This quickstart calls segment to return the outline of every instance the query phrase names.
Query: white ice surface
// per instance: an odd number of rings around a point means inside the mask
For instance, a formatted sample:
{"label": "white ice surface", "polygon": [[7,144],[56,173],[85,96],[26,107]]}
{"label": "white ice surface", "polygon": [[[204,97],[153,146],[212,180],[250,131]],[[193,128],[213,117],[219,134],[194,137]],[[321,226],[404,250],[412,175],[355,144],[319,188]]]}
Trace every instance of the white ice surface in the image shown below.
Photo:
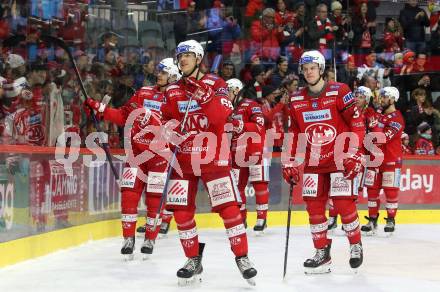
{"label": "white ice surface", "polygon": [[43,257],[0,269],[0,291],[122,291],[130,292],[137,291],[225,291],[309,291],[332,292],[351,291],[355,292],[406,291],[417,292],[440,291],[440,225],[398,225],[396,234],[389,238],[384,237],[382,225],[378,237],[363,237],[365,260],[358,274],[354,274],[348,266],[349,249],[347,240],[339,229],[333,237],[332,254],[332,273],[324,275],[308,276],[303,273],[302,262],[314,253],[308,228],[304,227],[292,227],[286,281],[282,280],[285,234],[285,228],[269,228],[264,237],[257,237],[248,229],[250,257],[258,271],[256,288],[249,286],[241,277],[237,268],[224,231],[220,230],[199,230],[200,240],[206,243],[203,264],[204,268],[203,281],[197,288],[181,288],[177,286],[176,272],[186,260],[180,246],[176,232],[171,232],[168,237],[157,241],[153,257],[149,260],[143,261],[139,252],[141,239],[137,238],[135,259],[131,262],[124,262],[119,252],[122,242],[121,238],[115,238],[86,243],[78,247],[65,250]]}

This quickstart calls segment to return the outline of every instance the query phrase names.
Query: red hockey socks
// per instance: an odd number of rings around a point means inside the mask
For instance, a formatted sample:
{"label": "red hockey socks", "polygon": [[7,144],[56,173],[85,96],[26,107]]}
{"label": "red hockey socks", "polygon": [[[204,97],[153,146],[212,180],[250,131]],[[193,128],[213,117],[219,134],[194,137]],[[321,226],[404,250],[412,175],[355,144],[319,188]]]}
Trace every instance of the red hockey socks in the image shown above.
{"label": "red hockey socks", "polygon": [[168,224],[170,224],[171,221],[173,216],[173,212],[165,210],[163,210],[162,215],[162,222],[164,222]]}
{"label": "red hockey socks", "polygon": [[153,196],[150,194],[146,194],[147,215],[146,218],[146,226],[145,239],[154,240],[155,240],[160,230],[161,218],[158,220],[156,228],[153,231],[154,221],[157,214],[157,207],[158,209],[160,203],[161,197],[157,196]]}
{"label": "red hockey socks", "polygon": [[306,208],[309,215],[309,220],[312,237],[313,242],[315,249],[321,249],[331,242],[327,237],[328,224],[327,219],[325,215],[326,207],[326,201],[322,200],[311,200],[306,202]]}
{"label": "red hockey socks", "polygon": [[136,192],[128,191],[122,191],[121,204],[122,222],[123,238],[135,236],[135,231],[137,219],[137,208],[138,204],[141,194]]}
{"label": "red hockey socks", "polygon": [[255,191],[256,201],[257,220],[258,219],[266,219],[267,217],[268,206],[269,196],[268,183],[266,182],[253,182],[252,184]]}
{"label": "red hockey socks", "polygon": [[373,218],[377,218],[379,209],[380,207],[380,199],[379,197],[380,193],[380,189],[373,188],[369,188],[367,189],[368,197],[368,205],[369,217]]}
{"label": "red hockey socks", "polygon": [[335,208],[334,207],[333,200],[331,199],[330,198],[328,202],[329,208],[329,217],[337,217],[338,214]]}
{"label": "red hockey socks", "polygon": [[387,214],[388,218],[393,218],[396,216],[398,205],[398,189],[384,189],[385,194],[386,198],[386,204]]}
{"label": "red hockey socks", "polygon": [[335,208],[341,216],[341,220],[343,225],[343,228],[350,243],[351,244],[355,244],[360,242],[361,240],[360,225],[355,201],[352,199],[334,199],[333,202]]}
{"label": "red hockey socks", "polygon": [[180,210],[174,210],[174,217],[176,222],[181,244],[184,250],[186,257],[193,257],[198,256],[199,252],[199,246],[198,235],[194,218],[194,211]]}
{"label": "red hockey socks", "polygon": [[231,249],[236,257],[247,255],[248,251],[248,246],[247,239],[246,230],[244,226],[240,211],[238,206],[229,206],[219,211],[219,214],[222,218],[225,226],[227,235],[230,241]]}

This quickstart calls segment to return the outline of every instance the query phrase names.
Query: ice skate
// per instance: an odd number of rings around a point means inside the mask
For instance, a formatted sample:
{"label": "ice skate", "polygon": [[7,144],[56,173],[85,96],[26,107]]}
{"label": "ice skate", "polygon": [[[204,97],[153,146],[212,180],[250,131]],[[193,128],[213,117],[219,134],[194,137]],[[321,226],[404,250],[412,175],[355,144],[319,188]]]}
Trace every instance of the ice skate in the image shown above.
{"label": "ice skate", "polygon": [[359,243],[350,245],[350,258],[349,263],[354,272],[357,273],[357,269],[362,265],[363,261],[363,251],[362,244],[360,241]]}
{"label": "ice skate", "polygon": [[145,237],[146,228],[146,224],[139,226],[136,230],[138,238],[139,237],[143,237],[141,238]]}
{"label": "ice skate", "polygon": [[367,224],[362,226],[361,229],[362,233],[363,231],[366,236],[371,236],[376,235],[377,231],[377,226],[378,216],[374,218],[375,217],[371,217],[365,216],[365,219],[369,220]]}
{"label": "ice skate", "polygon": [[391,236],[394,233],[395,229],[395,218],[385,218],[386,222],[386,224],[384,228],[384,232],[385,232],[387,236]]}
{"label": "ice skate", "polygon": [[246,256],[236,257],[235,260],[238,267],[243,277],[250,285],[255,286],[256,284],[254,278],[257,274],[257,270],[254,268],[247,255]]}
{"label": "ice skate", "polygon": [[201,277],[201,273],[203,272],[202,262],[202,258],[203,252],[205,245],[204,243],[199,243],[199,255],[194,257],[189,258],[183,267],[177,271],[178,283],[179,286],[187,286],[196,284],[202,281]]}
{"label": "ice skate", "polygon": [[327,246],[321,249],[316,249],[316,253],[313,257],[308,259],[304,262],[305,274],[319,274],[330,273],[331,271],[331,258],[330,254],[331,244],[330,242]]}
{"label": "ice skate", "polygon": [[257,219],[256,225],[255,225],[253,229],[256,235],[258,236],[263,235],[265,230],[266,230],[267,226],[267,220],[265,219]]}
{"label": "ice skate", "polygon": [[160,238],[166,238],[169,230],[170,224],[166,222],[162,222],[160,226],[160,228],[158,236]]}
{"label": "ice skate", "polygon": [[149,258],[149,257],[153,252],[154,247],[155,243],[155,241],[153,240],[147,239],[146,238],[141,247],[141,252],[143,255],[143,259],[145,260]]}
{"label": "ice skate", "polygon": [[333,234],[337,227],[337,216],[333,217],[331,215],[328,219],[328,232],[329,234]]}
{"label": "ice skate", "polygon": [[134,257],[133,252],[135,245],[135,238],[133,237],[125,237],[124,240],[123,246],[121,249],[121,253],[126,261],[130,261],[133,260]]}

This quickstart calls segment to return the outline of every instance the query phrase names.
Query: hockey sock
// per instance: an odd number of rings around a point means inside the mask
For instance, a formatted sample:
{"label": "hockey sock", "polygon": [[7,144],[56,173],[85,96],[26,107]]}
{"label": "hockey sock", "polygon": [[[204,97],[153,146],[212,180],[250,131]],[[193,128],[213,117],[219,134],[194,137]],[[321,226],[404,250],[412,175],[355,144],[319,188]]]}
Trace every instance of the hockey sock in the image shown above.
{"label": "hockey sock", "polygon": [[329,217],[337,217],[338,214],[335,208],[334,207],[332,198],[331,200],[330,198],[328,202],[329,208]]}
{"label": "hockey sock", "polygon": [[343,228],[350,243],[351,244],[355,244],[360,242],[361,240],[360,225],[355,201],[352,199],[336,199],[332,201],[335,207],[335,208],[341,216],[341,220],[343,225]]}
{"label": "hockey sock", "polygon": [[327,237],[328,224],[327,219],[325,215],[326,208],[326,201],[322,200],[310,200],[306,201],[307,211],[309,215],[309,220],[314,247],[317,249],[321,249],[331,242]]}
{"label": "hockey sock", "polygon": [[380,189],[373,188],[369,188],[367,189],[368,195],[368,205],[369,217],[374,218],[375,218],[378,216],[378,212],[380,207],[380,200],[379,195]]}
{"label": "hockey sock", "polygon": [[122,219],[122,223],[123,237],[131,237],[135,236],[135,231],[137,219],[137,207],[141,194],[131,191],[122,191],[121,206]]}
{"label": "hockey sock", "polygon": [[231,249],[236,257],[247,255],[248,251],[248,246],[247,239],[246,230],[244,226],[240,211],[238,206],[229,206],[219,211],[219,214],[222,218],[225,226],[227,235],[230,241]]}
{"label": "hockey sock", "polygon": [[387,214],[388,218],[393,218],[396,216],[398,205],[398,189],[384,189],[385,194],[387,203],[386,204]]}
{"label": "hockey sock", "polygon": [[181,244],[184,250],[186,257],[193,257],[198,256],[199,252],[199,244],[198,235],[194,218],[194,211],[182,210],[174,210],[174,218],[176,222]]}
{"label": "hockey sock", "polygon": [[165,210],[163,210],[162,215],[162,222],[164,222],[170,224],[171,221],[173,216],[173,212]]}
{"label": "hockey sock", "polygon": [[240,207],[240,212],[242,217],[243,223],[246,221],[247,217],[247,213],[246,204],[242,204]]}
{"label": "hockey sock", "polygon": [[160,229],[161,219],[160,217],[158,221],[155,230],[153,230],[154,222],[155,218],[157,214],[157,209],[159,206],[161,197],[152,195],[149,193],[147,193],[146,196],[147,215],[146,218],[146,226],[145,239],[155,240],[157,236]]}
{"label": "hockey sock", "polygon": [[268,183],[266,182],[253,182],[252,184],[254,188],[255,192],[256,199],[256,203],[257,219],[267,219],[267,215],[269,196]]}

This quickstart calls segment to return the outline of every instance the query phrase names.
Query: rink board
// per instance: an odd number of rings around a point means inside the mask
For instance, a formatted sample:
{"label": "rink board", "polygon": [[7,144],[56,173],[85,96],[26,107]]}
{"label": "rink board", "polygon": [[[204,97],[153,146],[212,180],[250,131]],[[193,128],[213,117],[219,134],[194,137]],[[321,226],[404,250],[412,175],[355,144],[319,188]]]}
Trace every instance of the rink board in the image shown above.
{"label": "rink board", "polygon": [[[6,266],[48,254],[63,249],[80,245],[89,241],[102,239],[112,237],[120,236],[121,232],[120,219],[114,219],[67,228],[11,241],[0,244],[0,268]],[[397,220],[397,224],[440,224],[440,210],[399,210]],[[197,227],[200,229],[207,228],[223,228],[223,224],[220,218],[217,214],[196,214]],[[268,223],[269,227],[280,227],[286,225],[287,212],[283,211],[274,211],[268,213]],[[291,222],[292,226],[303,226],[308,224],[308,218],[305,211],[294,211],[292,215]],[[256,216],[256,212],[248,212],[248,219],[249,226],[253,226]],[[360,217],[367,215],[367,211],[360,211]],[[138,224],[142,224],[146,221],[141,217]],[[175,224],[173,220],[171,229],[175,229]],[[379,219],[379,224],[383,223],[383,219]]]}

